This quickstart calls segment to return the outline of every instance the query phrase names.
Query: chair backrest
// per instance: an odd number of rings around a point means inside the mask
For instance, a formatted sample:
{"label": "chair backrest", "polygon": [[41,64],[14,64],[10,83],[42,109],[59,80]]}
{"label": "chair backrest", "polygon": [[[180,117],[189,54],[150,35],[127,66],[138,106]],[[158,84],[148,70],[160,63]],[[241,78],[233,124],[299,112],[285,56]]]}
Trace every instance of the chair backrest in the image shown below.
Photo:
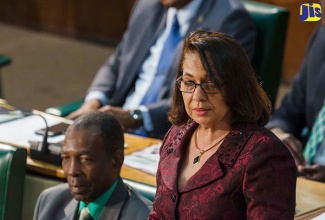
{"label": "chair backrest", "polygon": [[[11,59],[10,58],[6,56],[0,55],[0,68],[5,65],[9,64],[11,61]],[[2,86],[1,71],[0,73],[0,98],[3,98],[2,90]]]}
{"label": "chair backrest", "polygon": [[21,219],[23,199],[24,187],[26,168],[26,164],[27,150],[23,148],[17,148],[5,145],[0,144],[0,220],[19,220]]}
{"label": "chair backrest", "polygon": [[278,90],[282,75],[282,67],[286,35],[289,18],[289,11],[282,7],[269,4],[251,1],[243,1],[245,7],[251,15],[257,28],[257,43],[255,53],[253,59],[252,64],[257,74],[262,82],[262,86],[268,94],[274,108],[274,106]]}
{"label": "chair backrest", "polygon": [[155,197],[156,191],[156,186],[150,185],[143,183],[138,182],[133,180],[127,179],[123,179],[124,183],[125,183],[129,184],[132,188],[146,198],[153,202]]}

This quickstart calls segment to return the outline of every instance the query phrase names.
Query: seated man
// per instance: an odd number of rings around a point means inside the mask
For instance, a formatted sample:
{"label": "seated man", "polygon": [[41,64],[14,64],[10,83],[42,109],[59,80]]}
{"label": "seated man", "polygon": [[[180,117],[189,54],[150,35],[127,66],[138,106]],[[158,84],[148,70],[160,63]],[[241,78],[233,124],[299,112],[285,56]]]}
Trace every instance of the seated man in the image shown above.
{"label": "seated man", "polygon": [[[305,58],[299,71],[293,81],[291,90],[284,98],[279,108],[275,111],[266,127],[271,129],[287,146],[295,159],[298,171],[308,179],[325,182],[325,143],[324,139],[325,133],[325,88],[324,90],[325,81],[325,7],[323,7],[322,18],[322,24],[317,27],[309,43]],[[325,0],[322,0],[323,6],[325,6]],[[317,134],[319,138],[316,138]]]}
{"label": "seated man", "polygon": [[128,185],[124,184],[119,175],[124,158],[124,140],[123,131],[118,121],[111,115],[99,112],[92,112],[84,115],[80,117],[68,128],[62,149],[62,166],[67,179],[67,183],[63,184],[44,190],[39,197],[34,212],[34,220],[40,220],[49,219],[53,220],[70,219],[87,219],[83,215],[90,215],[93,220],[101,219],[124,220],[134,219],[143,220],[148,216],[151,207],[151,203],[143,197],[134,192]]}
{"label": "seated man", "polygon": [[183,40],[193,29],[203,29],[223,32],[234,37],[242,44],[251,59],[255,50],[256,32],[253,20],[248,13],[240,0],[138,0],[133,8],[127,29],[115,52],[99,70],[90,87],[84,103],[79,109],[69,115],[68,118],[74,119],[85,113],[99,109],[112,114],[118,119],[125,129],[136,129],[139,134],[158,138],[162,138],[170,126],[166,116],[170,106],[170,97],[173,91],[176,73],[183,45]]}

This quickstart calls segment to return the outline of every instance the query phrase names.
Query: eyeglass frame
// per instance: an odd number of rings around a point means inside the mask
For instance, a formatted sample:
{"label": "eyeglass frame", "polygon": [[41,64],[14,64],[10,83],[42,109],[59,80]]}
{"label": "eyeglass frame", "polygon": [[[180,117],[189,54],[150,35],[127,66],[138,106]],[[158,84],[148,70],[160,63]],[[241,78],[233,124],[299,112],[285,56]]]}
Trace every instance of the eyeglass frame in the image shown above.
{"label": "eyeglass frame", "polygon": [[[219,82],[218,81],[219,85],[218,87],[215,83],[211,82],[207,82],[199,84],[192,81],[185,81],[183,80],[183,76],[180,76],[176,81],[178,90],[184,93],[194,93],[198,85],[199,87],[200,85],[201,90],[206,94],[216,94],[220,92],[222,88],[223,84],[224,86],[223,82]],[[182,81],[184,82],[191,83],[195,86],[193,91],[189,92],[185,91],[183,91],[180,89],[180,85]],[[203,86],[209,83],[214,84],[214,85],[219,91],[211,93],[205,91],[205,90]]]}

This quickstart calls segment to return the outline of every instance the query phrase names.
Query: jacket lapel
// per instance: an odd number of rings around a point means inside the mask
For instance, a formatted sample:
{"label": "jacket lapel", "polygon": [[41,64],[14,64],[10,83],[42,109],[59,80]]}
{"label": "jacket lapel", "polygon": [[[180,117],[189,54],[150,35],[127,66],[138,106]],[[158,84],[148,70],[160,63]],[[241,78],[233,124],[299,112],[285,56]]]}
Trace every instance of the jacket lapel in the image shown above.
{"label": "jacket lapel", "polygon": [[168,155],[161,161],[160,160],[159,168],[163,180],[167,188],[171,189],[169,190],[174,190],[178,188],[177,184],[178,180],[178,175],[180,171],[181,165],[181,160],[184,156],[187,147],[190,140],[191,136],[197,127],[198,125],[195,123],[191,123],[187,125],[176,134],[170,141],[172,141],[170,146],[168,146],[166,150]]}
{"label": "jacket lapel", "polygon": [[[205,22],[204,21],[207,15],[212,13],[209,13],[209,11],[213,9],[213,4],[217,4],[216,2],[219,0],[203,0],[196,14],[192,19],[191,24],[188,30],[186,35],[190,35],[188,34],[199,27],[201,28],[199,29],[205,29],[205,27],[201,24]],[[215,14],[214,16],[216,16]],[[217,21],[217,18],[216,19]]]}
{"label": "jacket lapel", "polygon": [[77,215],[78,203],[80,202],[76,201],[78,200],[72,199],[64,209],[65,216],[66,217],[62,219],[65,220],[74,220],[75,218],[76,213]]}
{"label": "jacket lapel", "polygon": [[[198,188],[223,177],[225,172],[229,172],[227,170],[232,168],[240,154],[242,150],[253,133],[257,127],[254,125],[239,125],[234,127],[226,137],[224,141],[218,149],[206,162],[196,174],[194,174],[180,191],[180,192],[184,192],[192,190]],[[212,169],[216,172],[211,172]]]}
{"label": "jacket lapel", "polygon": [[119,179],[116,188],[108,201],[103,209],[101,214],[99,218],[99,220],[103,220],[107,219],[108,215],[110,220],[118,220],[121,212],[124,204],[128,199],[130,195],[129,194],[128,190],[120,177]]}
{"label": "jacket lapel", "polygon": [[[233,128],[217,151],[208,159],[198,172],[191,177],[182,189],[179,189],[181,193],[195,189],[214,181],[223,177],[227,169],[231,169],[236,161],[240,153],[255,130],[257,125],[238,125]],[[166,149],[168,154],[160,163],[160,170],[162,178],[167,188],[171,190],[178,190],[178,178],[182,160],[191,137],[198,125],[195,123],[191,123],[186,126],[177,134],[173,138],[172,144]],[[216,172],[211,172],[212,169]]]}
{"label": "jacket lapel", "polygon": [[[99,218],[99,220],[106,220],[108,215],[110,220],[118,220],[120,213],[122,210],[124,203],[128,200],[129,196],[128,194],[128,190],[120,177],[119,179],[116,188],[111,196],[111,197],[103,209]],[[74,199],[72,199],[64,209],[65,217],[63,220],[74,220],[77,213],[78,205],[78,201]]]}

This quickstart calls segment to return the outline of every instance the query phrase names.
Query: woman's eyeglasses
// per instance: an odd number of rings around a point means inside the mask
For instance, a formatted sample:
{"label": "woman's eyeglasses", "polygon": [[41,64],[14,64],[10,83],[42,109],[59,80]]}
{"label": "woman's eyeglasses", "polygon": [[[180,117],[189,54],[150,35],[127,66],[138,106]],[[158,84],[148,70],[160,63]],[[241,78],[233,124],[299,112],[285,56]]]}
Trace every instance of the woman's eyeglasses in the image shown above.
{"label": "woman's eyeglasses", "polygon": [[199,84],[195,83],[192,81],[184,81],[181,75],[176,81],[178,87],[181,92],[188,93],[194,93],[195,90],[197,86],[200,86],[203,92],[204,92],[207,94],[215,94],[220,92],[221,91],[222,83],[219,83],[219,86],[211,82],[203,83]]}

